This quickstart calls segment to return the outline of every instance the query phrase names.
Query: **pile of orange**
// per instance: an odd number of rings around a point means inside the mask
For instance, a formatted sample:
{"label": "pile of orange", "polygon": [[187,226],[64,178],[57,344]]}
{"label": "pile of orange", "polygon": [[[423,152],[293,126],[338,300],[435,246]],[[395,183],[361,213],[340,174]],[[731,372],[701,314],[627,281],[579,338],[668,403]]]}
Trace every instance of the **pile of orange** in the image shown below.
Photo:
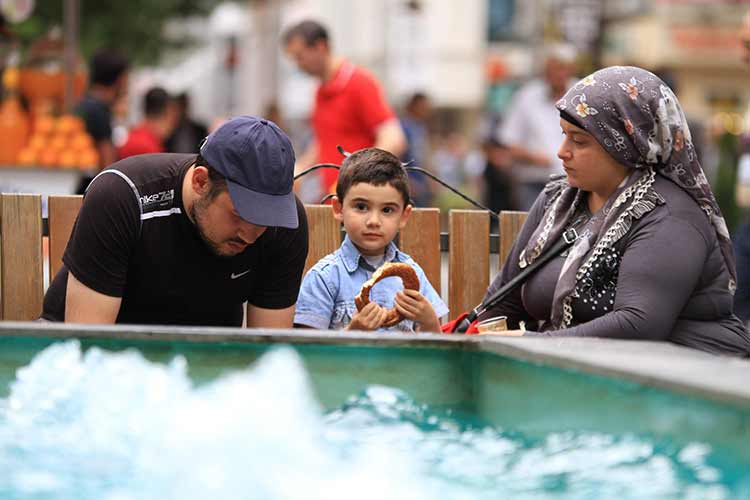
{"label": "pile of orange", "polygon": [[87,134],[84,123],[81,118],[73,115],[64,115],[57,117],[46,115],[38,115],[33,120],[31,136],[26,146],[19,153],[17,162],[21,165],[69,168],[95,168],[99,163],[98,153],[91,137]]}

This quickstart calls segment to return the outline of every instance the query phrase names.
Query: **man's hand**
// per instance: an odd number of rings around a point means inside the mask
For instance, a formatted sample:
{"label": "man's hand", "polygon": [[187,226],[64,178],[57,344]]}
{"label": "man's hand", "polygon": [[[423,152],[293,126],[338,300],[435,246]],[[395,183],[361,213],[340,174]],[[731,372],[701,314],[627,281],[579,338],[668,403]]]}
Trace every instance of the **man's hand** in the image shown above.
{"label": "man's hand", "polygon": [[346,329],[349,330],[364,330],[366,331],[375,330],[381,326],[385,320],[388,310],[374,302],[369,302],[362,310],[355,313],[350,323]]}
{"label": "man's hand", "polygon": [[417,290],[404,289],[403,291],[398,292],[395,298],[395,308],[406,318],[416,322],[419,326],[421,331],[440,332],[441,330],[439,320],[430,302]]}

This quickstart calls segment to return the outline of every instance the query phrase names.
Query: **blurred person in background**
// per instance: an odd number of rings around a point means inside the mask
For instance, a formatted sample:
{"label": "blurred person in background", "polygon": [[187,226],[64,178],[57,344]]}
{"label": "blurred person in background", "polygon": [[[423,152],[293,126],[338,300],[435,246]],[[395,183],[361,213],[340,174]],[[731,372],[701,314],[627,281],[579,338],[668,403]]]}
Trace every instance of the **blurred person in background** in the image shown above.
{"label": "blurred person in background", "polygon": [[[481,142],[485,160],[483,173],[484,199],[486,206],[496,213],[505,210],[512,210],[515,205],[512,199],[512,181],[511,177],[513,162],[513,158],[508,147],[500,142],[494,132],[499,126],[500,120],[497,116],[488,118],[482,127]],[[491,218],[491,231],[497,230],[498,224],[496,218]]]}
{"label": "blurred person in background", "polygon": [[165,142],[165,147],[167,152],[178,153],[193,153],[197,152],[201,142],[208,134],[208,130],[205,125],[191,118],[190,113],[190,99],[188,93],[184,92],[174,98],[174,112],[176,116],[176,124],[174,129]]}
{"label": "blurred person in background", "polygon": [[[444,181],[452,186],[460,189],[465,180],[464,169],[464,161],[467,150],[465,138],[458,131],[448,131],[437,136],[432,153],[432,164],[434,165],[435,173]],[[440,192],[442,195],[447,193]]]}
{"label": "blurred person in background", "polygon": [[551,174],[563,173],[562,165],[557,156],[557,151],[563,139],[557,124],[558,114],[555,103],[574,82],[573,77],[575,70],[576,50],[571,46],[564,44],[550,45],[545,51],[544,60],[543,78],[534,79],[521,87],[513,97],[506,116],[499,130],[498,142],[507,145],[514,160],[513,172],[516,194],[520,210],[529,210]]}
{"label": "blurred person in background", "polygon": [[[402,127],[407,143],[407,148],[400,159],[406,163],[411,162],[411,166],[422,168],[430,171],[429,160],[429,120],[432,114],[432,103],[427,95],[417,91],[409,99],[404,109],[404,113],[400,118]],[[432,192],[429,178],[417,172],[409,172],[409,179],[411,202],[418,207],[429,207],[432,203]]]}
{"label": "blurred person in background", "polygon": [[126,141],[118,150],[118,155],[120,159],[142,154],[157,153],[165,152],[164,141],[174,129],[175,115],[172,101],[166,90],[160,87],[153,87],[147,91],[143,98],[143,107],[144,119],[130,130]]}
{"label": "blurred person in background", "polygon": [[[303,72],[320,80],[311,117],[314,138],[297,160],[296,173],[316,163],[332,163],[340,165],[343,159],[336,146],[341,145],[346,151],[351,152],[372,146],[388,151],[397,156],[401,156],[406,148],[406,140],[400,124],[394,112],[385,99],[381,86],[371,73],[332,53],[328,30],[317,21],[305,20],[287,29],[283,36],[283,45],[286,53]],[[320,178],[322,182],[321,189],[325,194],[333,192],[338,174],[335,169],[322,169]]]}
{"label": "blurred person in background", "polygon": [[[128,59],[118,51],[111,49],[100,49],[91,57],[89,71],[89,88],[75,109],[75,113],[83,119],[88,133],[94,141],[99,157],[99,166],[100,170],[117,160],[117,152],[113,143],[112,132],[112,105],[127,92],[129,65]],[[81,195],[93,177],[83,177],[77,191]]]}
{"label": "blurred person in background", "polygon": [[263,117],[274,122],[283,130],[288,133],[287,131],[287,127],[280,108],[278,103],[274,100],[268,102],[264,108]]}
{"label": "blurred person in background", "polygon": [[[470,197],[475,198],[483,188],[482,174],[484,167],[484,158],[482,153],[470,143],[469,139],[459,131],[451,130],[436,136],[431,157],[431,161],[435,174],[448,184]],[[468,203],[456,194],[447,189],[441,189],[436,191],[433,199],[436,206],[444,210],[448,210],[452,208],[465,208],[469,207]]]}

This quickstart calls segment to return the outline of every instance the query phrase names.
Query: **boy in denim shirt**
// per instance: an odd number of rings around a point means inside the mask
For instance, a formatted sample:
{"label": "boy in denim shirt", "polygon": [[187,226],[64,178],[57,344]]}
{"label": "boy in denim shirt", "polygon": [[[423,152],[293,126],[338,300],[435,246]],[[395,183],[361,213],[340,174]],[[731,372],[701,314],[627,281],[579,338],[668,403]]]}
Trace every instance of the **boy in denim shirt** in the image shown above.
{"label": "boy in denim shirt", "polygon": [[[295,326],[325,329],[375,330],[380,328],[389,308],[395,307],[406,319],[390,329],[405,331],[425,331],[440,332],[439,317],[448,313],[447,307],[427,279],[422,268],[406,254],[399,251],[393,241],[399,230],[405,226],[411,211],[407,175],[399,160],[390,153],[376,148],[367,148],[354,153],[344,160],[338,179],[335,196],[332,201],[333,216],[343,224],[347,235],[340,248],[322,259],[308,271],[303,280],[298,298],[294,320]],[[416,272],[420,282],[420,290],[403,290],[399,278],[386,278],[371,289],[370,302],[358,313],[354,299],[364,282],[385,262],[400,262],[409,264]]]}

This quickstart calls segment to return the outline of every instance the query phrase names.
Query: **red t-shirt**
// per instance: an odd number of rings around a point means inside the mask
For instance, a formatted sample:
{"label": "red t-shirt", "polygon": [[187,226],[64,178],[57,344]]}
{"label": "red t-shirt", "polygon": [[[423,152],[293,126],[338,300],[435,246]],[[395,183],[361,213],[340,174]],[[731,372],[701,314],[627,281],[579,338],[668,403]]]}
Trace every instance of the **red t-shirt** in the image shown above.
{"label": "red t-shirt", "polygon": [[154,132],[145,124],[140,124],[130,130],[126,142],[118,148],[118,155],[120,160],[130,156],[152,153],[164,153],[164,147],[162,142],[158,135]]}
{"label": "red t-shirt", "polygon": [[[355,66],[348,61],[344,61],[330,80],[324,83],[317,89],[312,119],[312,124],[318,147],[318,162],[340,164],[343,158],[336,147],[340,144],[346,151],[351,152],[374,145],[377,127],[396,116],[386,101],[380,85],[373,76],[366,70]],[[327,193],[334,191],[338,172],[333,169],[322,169],[323,187]]]}

